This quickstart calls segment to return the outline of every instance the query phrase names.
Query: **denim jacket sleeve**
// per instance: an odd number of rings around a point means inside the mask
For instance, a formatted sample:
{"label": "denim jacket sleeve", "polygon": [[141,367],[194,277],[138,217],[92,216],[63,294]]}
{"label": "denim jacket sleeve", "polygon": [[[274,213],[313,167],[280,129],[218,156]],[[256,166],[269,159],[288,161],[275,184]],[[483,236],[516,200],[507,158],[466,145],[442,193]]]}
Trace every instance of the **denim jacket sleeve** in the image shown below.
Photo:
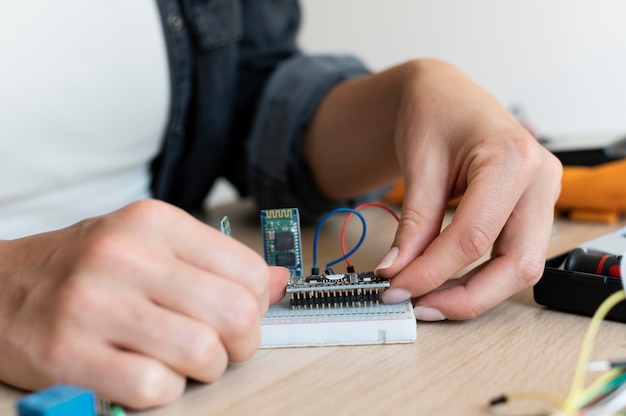
{"label": "denim jacket sleeve", "polygon": [[[354,201],[345,201],[341,203],[328,200],[315,187],[310,172],[301,156],[301,143],[304,129],[324,95],[333,87],[339,83],[350,78],[367,74],[367,70],[359,60],[349,56],[330,56],[326,55],[310,56],[298,54],[280,64],[269,79],[261,99],[248,142],[247,155],[247,172],[250,191],[260,208],[279,207],[298,207],[303,220],[313,220],[321,213],[337,207],[358,203]],[[365,199],[373,197],[369,194]]]}
{"label": "denim jacket sleeve", "polygon": [[298,50],[297,39],[301,16],[298,0],[158,0],[169,54],[173,90],[171,116],[162,151],[153,163],[153,195],[191,211],[198,210],[217,177],[223,176],[230,180],[243,195],[253,195],[259,207],[299,207],[303,219],[315,217],[338,204],[327,200],[316,190],[309,172],[300,155],[302,134],[317,105],[330,88],[343,80],[368,73],[367,69],[357,60],[351,57],[305,56]]}

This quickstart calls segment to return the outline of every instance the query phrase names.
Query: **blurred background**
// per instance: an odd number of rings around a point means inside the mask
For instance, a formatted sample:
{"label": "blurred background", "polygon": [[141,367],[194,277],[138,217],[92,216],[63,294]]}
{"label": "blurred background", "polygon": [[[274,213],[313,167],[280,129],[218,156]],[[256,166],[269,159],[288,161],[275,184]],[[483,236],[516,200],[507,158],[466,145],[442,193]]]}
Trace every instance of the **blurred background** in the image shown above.
{"label": "blurred background", "polygon": [[602,131],[626,131],[626,0],[536,0],[514,1],[492,0],[301,0],[305,15],[300,45],[310,52],[354,53],[376,71],[412,58],[438,58],[452,63],[461,68],[508,107],[519,106],[525,109],[529,119],[546,135],[555,136]]}

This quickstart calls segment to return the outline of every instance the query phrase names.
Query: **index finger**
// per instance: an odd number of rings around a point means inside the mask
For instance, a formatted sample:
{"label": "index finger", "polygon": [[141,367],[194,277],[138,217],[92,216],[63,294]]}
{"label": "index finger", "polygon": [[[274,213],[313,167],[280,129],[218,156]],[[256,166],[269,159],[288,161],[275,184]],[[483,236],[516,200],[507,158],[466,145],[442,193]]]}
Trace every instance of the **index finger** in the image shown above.
{"label": "index finger", "polygon": [[[392,279],[391,286],[407,289],[414,297],[422,295],[437,288],[460,271],[485,255],[496,240],[531,179],[528,173],[536,170],[518,161],[511,164],[515,166],[521,166],[525,168],[513,171],[505,161],[497,160],[495,161],[475,161],[477,167],[468,169],[468,187],[454,215],[452,222],[426,247],[421,256],[417,257]],[[532,160],[532,164],[538,163]]]}
{"label": "index finger", "polygon": [[419,320],[423,311],[427,317],[433,308],[449,319],[466,319],[475,317],[521,290],[530,287],[540,278],[545,262],[553,222],[554,204],[558,190],[553,181],[532,185],[518,203],[503,230],[498,237],[492,251],[492,258],[471,271],[462,278],[450,281],[438,289],[419,298],[415,303],[416,316]]}
{"label": "index finger", "polygon": [[159,201],[150,200],[133,203],[121,213],[131,217],[128,223],[140,227],[138,224],[145,224],[134,234],[142,239],[142,245],[156,245],[155,253],[170,254],[182,261],[200,269],[237,283],[246,288],[258,300],[260,309],[264,313],[269,301],[269,267],[261,256],[249,247],[200,221],[181,209]]}

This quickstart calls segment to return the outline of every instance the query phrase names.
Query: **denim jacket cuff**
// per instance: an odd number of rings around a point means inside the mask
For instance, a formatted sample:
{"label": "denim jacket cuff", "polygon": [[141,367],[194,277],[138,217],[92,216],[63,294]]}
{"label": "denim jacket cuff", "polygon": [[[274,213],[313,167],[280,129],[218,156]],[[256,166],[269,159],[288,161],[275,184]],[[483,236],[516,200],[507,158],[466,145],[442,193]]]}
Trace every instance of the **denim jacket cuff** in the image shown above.
{"label": "denim jacket cuff", "polygon": [[[250,190],[259,208],[298,207],[303,221],[313,221],[323,212],[342,206],[353,205],[359,201],[332,201],[324,197],[316,188],[309,170],[301,155],[301,145],[304,129],[322,99],[331,88],[341,82],[354,77],[365,75],[369,72],[362,63],[353,57],[320,55],[316,56],[297,55],[281,64],[269,81],[262,97],[247,149],[248,168],[247,175]],[[381,194],[378,192],[358,199],[368,200]]]}

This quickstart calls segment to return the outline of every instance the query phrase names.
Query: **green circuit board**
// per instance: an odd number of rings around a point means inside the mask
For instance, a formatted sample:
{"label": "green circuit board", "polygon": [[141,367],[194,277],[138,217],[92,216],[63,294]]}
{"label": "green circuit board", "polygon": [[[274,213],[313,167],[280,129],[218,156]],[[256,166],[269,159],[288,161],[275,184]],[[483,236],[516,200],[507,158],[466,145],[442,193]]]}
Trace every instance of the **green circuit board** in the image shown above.
{"label": "green circuit board", "polygon": [[301,276],[303,267],[302,265],[301,242],[299,213],[297,208],[287,208],[283,209],[273,209],[261,210],[261,221],[265,259],[268,264],[274,266],[282,266],[288,268],[292,276]]}

